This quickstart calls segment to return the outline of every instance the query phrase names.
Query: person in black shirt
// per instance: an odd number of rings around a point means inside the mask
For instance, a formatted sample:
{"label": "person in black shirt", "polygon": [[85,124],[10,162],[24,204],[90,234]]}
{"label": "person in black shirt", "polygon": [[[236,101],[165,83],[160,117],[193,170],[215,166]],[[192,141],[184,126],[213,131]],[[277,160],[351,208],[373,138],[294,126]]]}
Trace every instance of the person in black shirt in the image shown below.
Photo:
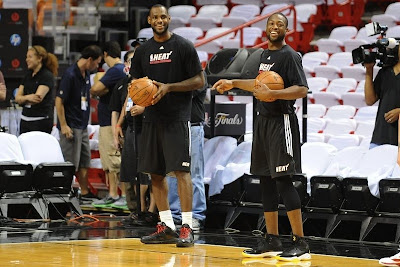
{"label": "person in black shirt", "polygon": [[[307,260],[311,258],[308,245],[304,238],[301,210],[301,202],[297,192],[293,185],[291,177],[296,173],[301,173],[301,159],[300,138],[298,122],[293,106],[296,99],[305,97],[308,91],[306,78],[302,67],[300,55],[285,43],[284,39],[288,30],[288,19],[281,13],[274,13],[267,19],[266,34],[269,41],[268,48],[261,55],[259,66],[259,72],[270,71],[275,71],[283,78],[285,87],[281,90],[271,90],[265,85],[258,82],[255,85],[255,80],[219,80],[212,86],[221,93],[234,88],[238,88],[252,92],[259,101],[257,106],[258,112],[254,122],[253,140],[251,162],[251,174],[260,176],[260,185],[262,189],[262,198],[267,234],[266,238],[258,247],[243,251],[243,257],[257,257],[274,256],[279,254],[278,259],[287,261],[296,260]],[[282,244],[278,236],[278,211],[279,195],[281,195],[287,211],[293,234],[292,238],[293,246],[282,253]]]}
{"label": "person in black shirt", "polygon": [[90,161],[91,157],[90,150],[88,133],[87,129],[90,113],[90,95],[89,91],[91,87],[90,80],[90,71],[96,70],[102,58],[102,51],[100,47],[93,45],[83,49],[80,59],[74,64],[69,67],[64,73],[57,91],[56,102],[55,100],[58,120],[57,126],[60,130],[60,144],[65,160],[74,163],[81,191],[81,200],[92,200],[97,197],[90,192],[88,185],[87,169],[90,167]]}
{"label": "person in black shirt", "polygon": [[55,55],[47,52],[42,46],[33,46],[28,49],[26,60],[28,69],[28,73],[23,79],[16,95],[15,99],[18,104],[23,106],[20,125],[20,134],[31,131],[42,131],[47,133],[51,133],[53,122],[55,89],[54,85],[55,77],[58,71],[58,61]]}
{"label": "person in black shirt", "polygon": [[[141,242],[156,244],[175,243],[179,247],[193,246],[194,242],[192,228],[192,183],[190,175],[190,122],[192,91],[204,87],[204,78],[196,50],[191,42],[178,35],[174,34],[168,30],[170,17],[165,6],[156,5],[151,8],[147,19],[153,30],[153,37],[137,49],[132,60],[131,76],[136,79],[147,76],[158,86],[158,90],[154,96],[151,106],[146,107],[143,118],[142,137],[139,143],[139,172],[151,173],[152,188],[161,221],[157,228],[157,232],[151,235],[142,237]],[[168,201],[168,190],[165,175],[173,172],[178,180],[178,189],[182,210],[182,227],[178,238],[176,231]]]}
{"label": "person in black shirt", "polygon": [[[366,105],[374,105],[379,99],[379,104],[375,122],[375,126],[372,137],[370,147],[371,148],[384,144],[398,145],[398,122],[400,111],[400,83],[399,79],[400,75],[400,64],[399,60],[394,66],[382,67],[373,81],[373,67],[376,63],[364,63],[366,70],[366,75],[364,88]],[[400,54],[399,46],[398,45],[393,49],[396,49],[398,54]]]}

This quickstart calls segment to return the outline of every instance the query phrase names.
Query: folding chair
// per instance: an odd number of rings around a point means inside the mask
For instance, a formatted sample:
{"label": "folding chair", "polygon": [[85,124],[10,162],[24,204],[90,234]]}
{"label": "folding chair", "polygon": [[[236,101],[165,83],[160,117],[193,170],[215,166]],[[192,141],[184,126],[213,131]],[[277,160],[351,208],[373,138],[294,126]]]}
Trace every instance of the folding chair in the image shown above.
{"label": "folding chair", "polygon": [[45,216],[50,217],[48,205],[58,203],[67,204],[65,203],[71,204],[73,209],[79,214],[82,214],[79,202],[72,190],[72,182],[75,171],[75,168],[73,164],[69,162],[65,162],[59,143],[54,137],[49,134],[42,132],[34,131],[21,134],[18,138],[25,160],[32,163],[35,168],[33,174],[33,188],[37,191],[47,204],[44,212]]}
{"label": "folding chair", "polygon": [[29,204],[33,206],[41,218],[45,218],[43,211],[44,204],[42,200],[36,196],[32,186],[32,181],[33,169],[32,165],[25,162],[20,145],[16,136],[6,133],[0,133],[0,207],[2,215],[7,217],[9,206],[12,205]]}

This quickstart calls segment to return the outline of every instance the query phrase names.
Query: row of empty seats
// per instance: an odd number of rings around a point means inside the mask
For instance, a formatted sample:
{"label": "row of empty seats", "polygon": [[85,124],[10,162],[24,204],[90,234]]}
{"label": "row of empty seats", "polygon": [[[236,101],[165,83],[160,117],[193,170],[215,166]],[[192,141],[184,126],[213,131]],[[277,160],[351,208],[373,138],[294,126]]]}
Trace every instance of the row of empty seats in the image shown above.
{"label": "row of empty seats", "polygon": [[[378,107],[376,106],[370,106],[362,107],[358,109],[356,107],[348,105],[337,105],[329,107],[322,104],[307,104],[307,118],[319,118],[342,119],[355,119],[359,121],[375,121],[376,116]],[[297,107],[296,113],[300,116],[302,112],[302,107]]]}
{"label": "row of empty seats", "polygon": [[[308,102],[322,104],[328,107],[340,104],[349,105],[353,106],[358,108],[366,106],[364,91],[365,80],[358,81],[353,78],[337,78],[330,81],[325,77],[308,77],[307,82],[309,87]],[[302,101],[298,99],[296,103],[298,106],[302,105]]]}
{"label": "row of empty seats", "polygon": [[[378,183],[380,179],[395,177],[400,177],[399,174],[400,169],[396,162],[397,159],[398,147],[391,145],[383,145],[370,149],[363,147],[349,147],[339,150],[332,145],[318,142],[311,142],[302,145],[302,167],[303,171],[307,176],[309,180],[314,176],[333,176],[342,178],[351,177],[363,177],[369,179],[368,183],[372,194],[379,197]],[[310,193],[310,186],[308,190]]]}
{"label": "row of empty seats", "polygon": [[[400,169],[396,164],[397,154],[397,146],[387,145],[383,145],[369,150],[367,146],[351,146],[340,149],[331,144],[320,142],[311,142],[303,144],[301,151],[303,172],[308,179],[308,191],[310,194],[310,179],[314,176],[322,175],[339,177],[342,179],[348,177],[361,177],[371,179],[371,191],[375,196],[379,196],[377,189],[377,185],[380,179],[392,177],[398,177]],[[206,155],[205,183],[209,185],[209,196],[213,196],[222,192],[224,186],[231,183],[245,174],[249,174],[251,147],[251,142],[243,142],[237,145],[237,140],[231,137],[219,136],[208,140],[205,144],[204,154]]]}
{"label": "row of empty seats", "polygon": [[282,3],[294,5],[303,4],[313,4],[317,6],[318,11],[321,15],[320,20],[329,25],[356,25],[360,24],[366,2],[365,0],[282,0],[214,0],[197,0],[193,3],[199,8],[204,5],[217,4],[226,5],[230,7],[240,4],[252,4],[261,7],[276,4],[282,4]]}
{"label": "row of empty seats", "polygon": [[[313,4],[299,4],[292,7],[288,4],[279,3],[266,6],[261,10],[259,6],[253,4],[235,5],[229,10],[226,5],[204,5],[197,11],[194,6],[186,5],[173,6],[168,9],[171,16],[170,29],[194,42],[211,37],[263,15],[269,14],[283,8],[287,8],[283,12],[288,17],[289,29],[296,30],[292,37],[288,37],[288,42],[298,50],[302,50],[300,43],[308,49],[309,44],[313,37],[313,31],[316,26],[314,17],[317,15],[317,7]],[[205,45],[200,50],[207,51],[210,55],[222,48],[241,47],[251,47],[261,42],[262,35],[265,37],[265,20],[262,20],[243,29],[243,33],[245,42],[240,45],[240,31],[225,36],[218,39],[218,43],[210,48]],[[150,28],[145,28],[138,33],[138,37],[144,37],[148,38],[152,36],[152,32]],[[296,25],[293,24],[297,21]]]}
{"label": "row of empty seats", "polygon": [[[304,54],[302,63],[311,93],[308,97],[310,103],[318,103],[323,104],[329,107],[338,104],[352,105],[358,108],[366,106],[364,92],[365,75],[366,71],[364,67],[359,64],[353,65],[352,60],[352,56],[350,52],[338,52],[331,55],[325,52],[316,51]],[[373,75],[374,79],[381,68],[377,66],[374,66]]]}
{"label": "row of empty seats", "polygon": [[369,145],[374,128],[375,123],[371,122],[358,122],[353,119],[339,119],[335,120],[319,118],[309,118],[307,126],[307,142],[319,142],[332,143],[336,148],[341,149],[350,146],[360,146],[369,147]]}
{"label": "row of empty seats", "polygon": [[[298,3],[292,1],[284,2],[278,1],[275,3],[261,4],[255,4],[251,2],[245,2],[242,4],[235,3],[232,7],[226,4],[215,3],[198,5],[198,11],[195,6],[187,5],[179,5],[170,7],[169,12],[171,16],[170,29],[194,42],[212,37],[239,25],[242,25],[259,16],[272,13],[278,10],[287,7],[282,11],[288,18],[288,28],[295,31],[287,36],[287,43],[292,46],[295,50],[306,52],[310,50],[310,43],[314,37],[313,33],[315,28],[319,25],[323,17],[321,6],[316,3],[306,3],[308,2]],[[207,52],[210,56],[222,48],[251,47],[260,43],[265,34],[265,21],[262,20],[244,28],[243,33],[245,42],[241,43],[240,38],[240,32],[228,34],[210,43],[201,45],[199,50]],[[150,28],[145,28],[139,32],[138,37],[152,37],[152,32]],[[331,40],[336,36],[344,37],[343,31],[337,30],[332,33]],[[336,2],[332,3],[327,3],[327,6],[336,5]],[[357,32],[357,30],[353,25],[352,29]],[[339,5],[345,5],[344,1]],[[292,4],[294,7],[290,8]]]}
{"label": "row of empty seats", "polygon": [[[302,204],[303,218],[306,222],[309,219],[327,220],[326,228],[322,235],[327,238],[332,234],[340,223],[347,220],[362,222],[362,226],[358,235],[359,240],[364,240],[371,231],[378,223],[391,224],[398,224],[398,214],[400,210],[397,204],[399,200],[398,191],[400,187],[400,167],[396,164],[397,146],[383,145],[369,150],[364,147],[350,147],[340,150],[329,144],[316,142],[304,144],[301,149],[303,173],[293,175],[293,185],[298,193]],[[231,183],[225,185],[220,194],[210,197],[210,207],[217,205],[226,209],[225,228],[229,227],[241,213],[259,214],[257,229],[264,228],[261,194],[259,187],[260,177],[245,174]],[[281,200],[278,210],[283,211],[284,205]],[[396,234],[395,242],[400,241],[400,235]]]}
{"label": "row of empty seats", "polygon": [[368,44],[372,43],[377,41],[378,35],[372,36],[368,36],[365,27],[360,28],[359,30],[354,26],[341,26],[333,29],[330,34],[328,38],[322,38],[316,41],[316,46],[318,47],[318,51],[325,52],[331,54],[339,52],[350,52],[361,45]]}
{"label": "row of empty seats", "polygon": [[[358,109],[352,106],[342,105],[333,106],[327,109],[327,107],[321,104],[309,104],[307,111],[307,142],[323,142],[332,144],[339,150],[349,146],[358,146],[369,147],[375,124],[375,119],[377,111],[377,106],[369,106]],[[301,133],[302,135],[302,110],[300,107],[297,112]]]}
{"label": "row of empty seats", "polygon": [[[343,77],[344,78],[353,78],[358,81],[365,80],[365,68],[360,64],[353,64],[352,53],[350,52],[338,52],[331,55],[325,52],[317,51],[312,52],[304,53],[302,60],[303,67],[307,77],[324,77],[331,80]],[[374,78],[381,67],[374,66]]]}
{"label": "row of empty seats", "polygon": [[[318,47],[318,51],[330,53],[330,54],[340,52],[350,52],[359,46],[376,42],[380,35],[368,36],[367,35],[365,27],[363,27],[358,30],[355,24],[347,26],[337,27],[333,29],[328,38],[322,38],[317,40],[316,45]],[[384,13],[371,16],[371,22],[376,22],[389,27],[386,33],[386,37],[398,37],[400,33],[400,17],[399,13],[400,9],[400,3],[393,3],[388,5]]]}
{"label": "row of empty seats", "polygon": [[195,6],[200,7],[204,5],[219,4],[223,5],[232,6],[243,4],[252,4],[261,7],[272,4],[287,3],[295,5],[295,4],[310,3],[318,5],[325,5],[327,1],[323,0],[292,0],[288,1],[270,0],[195,0],[194,3]]}
{"label": "row of empty seats", "polygon": [[400,2],[395,2],[397,3],[392,3],[388,5],[384,13],[382,14],[373,15],[371,18],[371,21],[381,23],[379,24],[385,25],[389,27],[393,27],[399,25],[400,23]]}
{"label": "row of empty seats", "polygon": [[310,143],[315,142],[319,142],[326,143],[332,145],[339,151],[346,148],[351,147],[361,147],[367,149],[370,147],[371,138],[370,136],[366,136],[355,134],[334,134],[314,133],[307,133],[307,142]]}

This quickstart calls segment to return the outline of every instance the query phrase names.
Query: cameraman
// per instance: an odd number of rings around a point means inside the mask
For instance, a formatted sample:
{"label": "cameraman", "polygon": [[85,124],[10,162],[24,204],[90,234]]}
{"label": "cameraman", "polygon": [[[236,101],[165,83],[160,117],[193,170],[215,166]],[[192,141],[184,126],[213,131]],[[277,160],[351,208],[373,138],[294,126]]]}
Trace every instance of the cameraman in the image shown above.
{"label": "cameraman", "polygon": [[370,149],[377,146],[384,144],[398,145],[398,122],[400,111],[400,63],[398,59],[399,53],[399,46],[397,45],[393,50],[397,50],[397,62],[394,66],[382,67],[373,81],[373,67],[375,63],[364,63],[366,70],[366,75],[364,91],[365,93],[365,100],[367,105],[372,105],[380,100],[373,133],[370,146]]}

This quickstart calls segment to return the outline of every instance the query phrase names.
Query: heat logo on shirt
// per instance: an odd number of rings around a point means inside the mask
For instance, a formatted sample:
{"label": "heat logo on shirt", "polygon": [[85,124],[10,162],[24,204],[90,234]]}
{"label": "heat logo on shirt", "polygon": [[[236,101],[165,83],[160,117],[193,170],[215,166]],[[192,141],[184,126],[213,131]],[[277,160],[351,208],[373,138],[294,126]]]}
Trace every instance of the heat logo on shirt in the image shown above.
{"label": "heat logo on shirt", "polygon": [[259,73],[266,71],[270,71],[272,67],[273,67],[275,63],[270,64],[260,63],[259,69]]}
{"label": "heat logo on shirt", "polygon": [[171,62],[171,61],[170,57],[173,51],[171,51],[166,53],[150,54],[150,64],[154,64],[167,63]]}

